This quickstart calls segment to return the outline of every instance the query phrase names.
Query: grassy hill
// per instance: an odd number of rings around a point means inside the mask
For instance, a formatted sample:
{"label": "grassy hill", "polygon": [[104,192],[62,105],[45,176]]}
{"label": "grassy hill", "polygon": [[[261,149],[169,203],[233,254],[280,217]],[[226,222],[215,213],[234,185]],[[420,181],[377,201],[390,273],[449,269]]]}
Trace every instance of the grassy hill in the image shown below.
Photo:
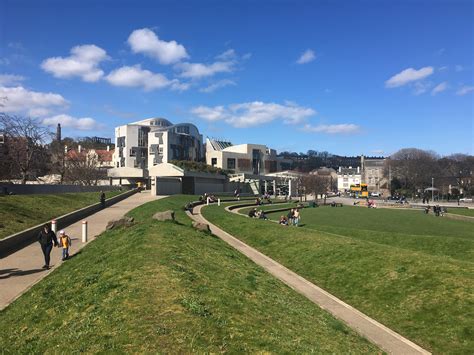
{"label": "grassy hill", "polygon": [[[0,313],[0,343],[5,353],[82,352],[187,353],[191,352],[210,353],[226,352],[235,353],[310,353],[380,353],[380,350],[306,299],[265,272],[219,239],[190,227],[191,222],[180,208],[192,198],[179,196],[151,202],[130,212],[138,222],[131,228],[106,232]],[[177,218],[176,223],[155,221],[150,218],[155,212],[174,208]]]}
{"label": "grassy hill", "polygon": [[[52,219],[95,203],[99,202],[99,192],[85,192],[83,193],[45,194],[23,195],[0,195],[0,240],[9,235],[16,233],[33,226],[50,221]],[[106,193],[106,198],[112,197],[120,193],[119,191],[110,191]]]}
{"label": "grassy hill", "polygon": [[[474,347],[474,231],[472,222],[456,221],[424,214],[420,212],[349,207],[337,208],[326,207],[303,209],[302,214],[302,228],[288,227],[267,221],[251,219],[226,212],[221,207],[212,206],[203,208],[204,217],[233,235],[340,298],[351,305],[424,347],[436,353],[469,354]],[[276,220],[281,213],[268,215]]]}

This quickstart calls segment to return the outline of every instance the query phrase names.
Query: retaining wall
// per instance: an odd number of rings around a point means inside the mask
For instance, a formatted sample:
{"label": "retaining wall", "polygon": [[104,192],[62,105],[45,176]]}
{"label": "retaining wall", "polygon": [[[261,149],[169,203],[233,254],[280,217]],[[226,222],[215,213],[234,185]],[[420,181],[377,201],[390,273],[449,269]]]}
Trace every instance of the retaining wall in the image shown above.
{"label": "retaining wall", "polygon": [[[0,257],[4,257],[36,241],[39,232],[45,223],[50,221],[46,221],[41,224],[9,236],[0,240]],[[101,210],[102,207],[100,203],[97,203],[56,218],[58,231],[91,215]],[[110,206],[138,192],[138,189],[133,189],[113,197],[106,200],[106,207]]]}
{"label": "retaining wall", "polygon": [[71,185],[60,185],[38,184],[0,184],[0,194],[7,194],[12,193],[16,195],[29,194],[45,194],[68,193],[88,192],[111,191],[119,190],[121,187],[117,185],[113,186],[107,185],[93,186]]}

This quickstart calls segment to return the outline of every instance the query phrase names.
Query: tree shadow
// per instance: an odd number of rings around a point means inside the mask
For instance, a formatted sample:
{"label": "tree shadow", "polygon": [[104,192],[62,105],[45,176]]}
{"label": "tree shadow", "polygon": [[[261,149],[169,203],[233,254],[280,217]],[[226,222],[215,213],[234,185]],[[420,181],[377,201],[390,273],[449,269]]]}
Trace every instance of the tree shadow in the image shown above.
{"label": "tree shadow", "polygon": [[48,270],[44,269],[37,269],[27,270],[11,269],[7,269],[5,270],[1,270],[0,273],[4,275],[0,275],[0,279],[6,279],[11,277],[22,276],[38,273]]}

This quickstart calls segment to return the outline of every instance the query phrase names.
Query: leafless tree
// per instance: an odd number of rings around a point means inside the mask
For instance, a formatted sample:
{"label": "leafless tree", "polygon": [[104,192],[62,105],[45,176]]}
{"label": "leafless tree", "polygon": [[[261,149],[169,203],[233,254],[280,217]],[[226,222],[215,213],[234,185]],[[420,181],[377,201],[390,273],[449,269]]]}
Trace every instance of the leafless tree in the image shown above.
{"label": "leafless tree", "polygon": [[89,186],[98,184],[99,180],[106,178],[106,172],[99,168],[100,164],[99,157],[95,154],[91,154],[86,151],[78,152],[79,151],[74,151],[66,156],[64,180],[69,183]]}
{"label": "leafless tree", "polygon": [[303,178],[303,185],[305,189],[306,194],[311,194],[315,196],[315,199],[318,195],[322,194],[325,194],[328,190],[330,186],[330,180],[328,177],[324,176],[312,175],[308,175]]}
{"label": "leafless tree", "polygon": [[15,116],[8,115],[4,113],[0,113],[0,131],[3,131],[5,139],[5,149],[10,166],[9,173],[9,179],[20,177],[22,184],[26,183],[28,177],[33,176],[40,172],[46,172],[49,160],[47,152],[44,145],[46,141],[51,135],[50,131],[36,120],[29,117]]}

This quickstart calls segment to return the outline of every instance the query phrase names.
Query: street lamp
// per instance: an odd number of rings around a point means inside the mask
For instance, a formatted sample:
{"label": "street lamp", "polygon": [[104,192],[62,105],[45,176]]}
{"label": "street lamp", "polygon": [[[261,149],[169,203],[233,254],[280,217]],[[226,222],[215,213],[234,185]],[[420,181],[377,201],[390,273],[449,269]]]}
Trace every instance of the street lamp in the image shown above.
{"label": "street lamp", "polygon": [[432,176],[432,201],[434,201],[434,179]]}

